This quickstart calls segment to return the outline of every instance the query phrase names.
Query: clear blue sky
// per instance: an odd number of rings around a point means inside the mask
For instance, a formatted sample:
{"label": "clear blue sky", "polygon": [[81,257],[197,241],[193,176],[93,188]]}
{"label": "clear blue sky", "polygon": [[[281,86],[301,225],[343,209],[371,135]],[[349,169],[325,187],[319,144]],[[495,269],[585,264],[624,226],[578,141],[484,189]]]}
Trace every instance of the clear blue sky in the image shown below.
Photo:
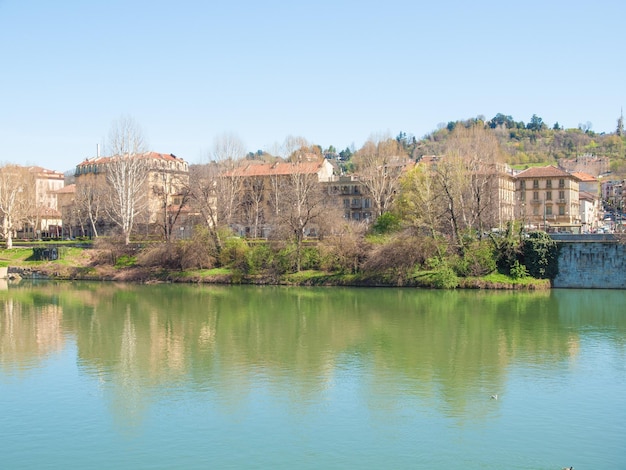
{"label": "clear blue sky", "polygon": [[526,0],[521,2],[448,0],[444,2],[343,0],[296,2],[280,0],[250,1],[0,0],[0,163],[33,164],[60,171],[72,170],[79,161],[96,154],[96,145],[106,142],[111,124],[123,115],[130,116],[140,125],[153,151],[175,154],[192,163],[205,161],[217,134],[236,133],[251,151],[269,148],[289,135],[300,136],[323,147],[358,148],[373,134],[405,132],[420,137],[435,130],[440,123],[484,115],[488,120],[500,112],[527,123],[535,113],[551,126],[557,121],[566,128],[589,122],[595,132],[614,132],[621,107],[626,105],[626,63],[624,59],[626,4],[623,0],[567,1]]}

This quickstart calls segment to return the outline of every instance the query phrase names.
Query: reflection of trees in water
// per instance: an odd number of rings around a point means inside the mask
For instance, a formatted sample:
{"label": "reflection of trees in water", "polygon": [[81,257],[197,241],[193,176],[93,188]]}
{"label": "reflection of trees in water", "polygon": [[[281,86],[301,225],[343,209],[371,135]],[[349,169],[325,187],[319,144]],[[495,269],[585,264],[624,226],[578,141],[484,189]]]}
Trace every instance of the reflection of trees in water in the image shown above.
{"label": "reflection of trees in water", "polygon": [[61,307],[55,304],[48,304],[38,305],[31,303],[24,303],[10,297],[0,299],[0,366],[7,371],[25,370],[38,366],[40,361],[51,354],[62,351],[64,345],[64,338],[62,328],[63,313]]}
{"label": "reflection of trees in water", "polygon": [[[117,414],[130,423],[138,421],[155,393],[205,392],[227,409],[236,409],[256,387],[296,403],[312,403],[321,398],[343,372],[351,369],[355,380],[379,397],[372,408],[392,410],[395,403],[383,401],[385,396],[413,394],[420,401],[438,403],[452,414],[465,410],[473,400],[504,388],[506,367],[516,361],[533,361],[549,369],[577,351],[578,328],[595,322],[596,328],[619,327],[623,339],[626,324],[607,312],[596,319],[588,306],[570,293],[536,292],[431,291],[407,289],[309,289],[266,287],[163,286],[139,286],[81,283],[19,291],[20,303],[3,293],[3,315],[13,323],[3,320],[1,328],[2,362],[16,362],[41,344],[62,346],[62,328],[75,333],[81,370],[104,380]],[[17,330],[25,351],[16,351],[6,361],[4,353],[16,332],[15,305],[22,309]],[[58,310],[57,317],[43,315],[46,300]],[[27,311],[29,302],[40,306]],[[613,300],[621,306],[622,296]]]}

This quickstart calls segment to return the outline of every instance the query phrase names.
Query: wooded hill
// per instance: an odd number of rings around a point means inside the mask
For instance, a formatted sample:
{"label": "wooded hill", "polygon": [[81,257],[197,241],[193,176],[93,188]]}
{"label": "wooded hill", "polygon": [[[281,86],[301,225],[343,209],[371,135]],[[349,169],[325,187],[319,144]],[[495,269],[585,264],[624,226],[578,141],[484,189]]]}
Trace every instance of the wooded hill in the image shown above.
{"label": "wooded hill", "polygon": [[517,122],[510,116],[499,114],[489,121],[479,117],[461,121],[450,122],[446,125],[440,125],[439,129],[418,140],[402,132],[396,138],[415,159],[425,155],[435,155],[442,154],[445,147],[445,141],[456,126],[470,127],[476,125],[481,125],[492,131],[499,141],[505,160],[512,165],[558,164],[559,159],[576,157],[587,154],[592,154],[599,157],[609,157],[611,170],[617,178],[626,178],[626,138],[624,131],[622,118],[616,119],[616,131],[609,134],[592,132],[590,123],[582,124],[576,129],[564,129],[557,122],[551,128],[534,114],[529,123]]}

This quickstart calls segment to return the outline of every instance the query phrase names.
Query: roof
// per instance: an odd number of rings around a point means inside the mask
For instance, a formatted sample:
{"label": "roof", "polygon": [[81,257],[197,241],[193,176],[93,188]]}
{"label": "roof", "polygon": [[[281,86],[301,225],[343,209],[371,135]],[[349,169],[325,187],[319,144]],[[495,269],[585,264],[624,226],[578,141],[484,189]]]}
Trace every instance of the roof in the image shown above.
{"label": "roof", "polygon": [[[172,154],[165,154],[154,152],[148,152],[138,155],[138,157],[143,158],[148,158],[160,160],[173,161],[183,161],[182,159]],[[104,164],[110,161],[116,156],[106,156],[104,157],[95,157],[86,159],[82,162],[76,166],[81,166],[95,164]]]}
{"label": "roof", "polygon": [[580,172],[572,172],[571,174],[581,181],[582,182],[598,182],[598,179],[592,175],[586,173]]}
{"label": "roof", "polygon": [[56,194],[72,194],[76,192],[76,185],[74,184],[69,184],[71,185],[67,185],[62,188],[53,192]]}
{"label": "roof", "polygon": [[27,167],[30,172],[35,174],[40,177],[44,177],[48,179],[54,178],[59,179],[64,179],[64,173],[53,170],[46,169],[42,167],[38,166],[30,166]]}
{"label": "roof", "polygon": [[316,161],[309,161],[294,163],[288,162],[266,163],[251,163],[247,165],[236,168],[233,170],[225,173],[225,176],[239,176],[243,177],[266,176],[284,176],[294,174],[316,174],[321,170],[325,160],[318,160]]}
{"label": "roof", "polygon": [[516,175],[517,178],[544,178],[557,177],[561,178],[566,177],[571,178],[573,175],[552,165],[543,167],[532,167],[527,169]]}

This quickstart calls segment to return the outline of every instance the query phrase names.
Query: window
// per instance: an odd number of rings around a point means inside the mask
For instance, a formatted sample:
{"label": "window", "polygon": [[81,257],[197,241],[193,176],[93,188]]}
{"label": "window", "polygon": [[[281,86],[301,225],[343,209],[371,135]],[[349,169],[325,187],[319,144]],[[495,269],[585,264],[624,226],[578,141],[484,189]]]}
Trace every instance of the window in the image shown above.
{"label": "window", "polygon": [[552,180],[546,180],[546,188],[552,188]]}
{"label": "window", "polygon": [[550,205],[548,206],[546,206],[546,215],[552,215],[552,206]]}
{"label": "window", "polygon": [[539,180],[533,180],[533,188],[537,188],[538,190],[539,186]]}
{"label": "window", "polygon": [[522,190],[526,189],[526,182],[525,180],[521,180],[520,183],[520,189]]}
{"label": "window", "polygon": [[565,191],[559,191],[559,199],[561,200],[565,200]]}
{"label": "window", "polygon": [[564,216],[565,214],[565,206],[559,206],[559,211],[558,211],[560,216]]}
{"label": "window", "polygon": [[350,204],[350,200],[348,199],[343,199],[343,204],[345,208],[348,208]]}
{"label": "window", "polygon": [[559,186],[560,188],[564,188],[565,186],[565,180],[563,179],[559,179]]}
{"label": "window", "polygon": [[522,191],[520,194],[520,199],[521,201],[525,201],[526,200],[525,191]]}
{"label": "window", "polygon": [[371,200],[369,198],[365,198],[364,201],[364,208],[370,208],[371,206]]}
{"label": "window", "polygon": [[547,191],[546,194],[546,200],[552,200],[552,193],[551,191]]}
{"label": "window", "polygon": [[539,199],[539,193],[538,191],[534,191],[533,194],[533,200],[538,201]]}

